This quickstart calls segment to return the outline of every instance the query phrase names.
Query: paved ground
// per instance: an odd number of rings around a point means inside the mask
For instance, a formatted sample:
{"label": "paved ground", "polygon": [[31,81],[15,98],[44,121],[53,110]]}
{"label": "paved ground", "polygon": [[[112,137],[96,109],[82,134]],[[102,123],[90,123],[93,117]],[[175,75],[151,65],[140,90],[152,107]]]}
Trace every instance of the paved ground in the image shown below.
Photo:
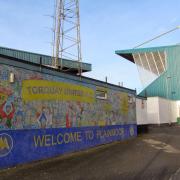
{"label": "paved ground", "polygon": [[156,180],[180,180],[180,127],[163,127],[161,128],[154,128],[150,130],[149,134],[139,136],[138,138],[125,142],[119,142],[109,145],[99,147],[91,150],[73,154],[41,162],[33,163],[29,165],[23,166],[0,172],[0,180],[70,180],[122,180],[124,179],[147,180],[151,179]]}

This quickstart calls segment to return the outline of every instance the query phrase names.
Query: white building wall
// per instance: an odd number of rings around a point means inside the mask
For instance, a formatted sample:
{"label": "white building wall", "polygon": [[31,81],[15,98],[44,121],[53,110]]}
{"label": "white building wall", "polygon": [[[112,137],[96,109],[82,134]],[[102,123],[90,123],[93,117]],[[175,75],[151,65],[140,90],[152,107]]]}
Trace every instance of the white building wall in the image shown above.
{"label": "white building wall", "polygon": [[144,110],[142,107],[142,101],[141,99],[137,99],[136,102],[136,111],[137,123],[138,125],[151,124],[168,124],[177,122],[177,117],[180,117],[180,101],[173,101],[158,97],[151,97],[147,98],[147,102],[145,99],[144,101]]}
{"label": "white building wall", "polygon": [[175,123],[176,121],[177,123],[177,117],[179,117],[179,114],[178,105],[177,101],[172,101],[171,106],[171,110],[172,118],[171,122]]}
{"label": "white building wall", "polygon": [[143,99],[136,98],[136,113],[137,125],[143,125],[148,124],[147,115],[147,100]]}
{"label": "white building wall", "polygon": [[177,101],[177,114],[179,118],[180,116],[180,101]]}
{"label": "white building wall", "polygon": [[150,97],[152,98],[148,98],[147,101],[147,114],[148,124],[160,124],[159,115],[159,99],[156,97]]}
{"label": "white building wall", "polygon": [[177,121],[178,114],[178,110],[177,101],[173,101],[161,98],[157,98],[159,99],[159,112],[160,120],[160,124],[169,123],[173,123]]}
{"label": "white building wall", "polygon": [[[144,106],[142,106],[142,99],[136,99],[136,111],[137,123],[138,125],[151,124],[166,124],[173,123],[177,122],[177,117],[180,117],[180,101],[173,101],[158,97],[150,97],[146,99],[148,100],[143,100],[144,102],[143,101]],[[142,108],[143,107],[145,108]]]}

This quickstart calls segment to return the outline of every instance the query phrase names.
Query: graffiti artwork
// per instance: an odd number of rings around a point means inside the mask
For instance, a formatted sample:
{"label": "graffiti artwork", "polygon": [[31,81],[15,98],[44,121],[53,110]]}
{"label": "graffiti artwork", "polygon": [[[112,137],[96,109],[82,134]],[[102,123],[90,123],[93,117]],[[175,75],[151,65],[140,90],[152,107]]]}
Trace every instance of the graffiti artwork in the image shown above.
{"label": "graffiti artwork", "polygon": [[[24,69],[5,65],[0,65],[0,168],[10,167],[15,165],[45,158],[53,157],[57,155],[75,151],[118,140],[128,139],[137,135],[136,126],[135,99],[134,95],[111,88],[96,86],[95,83],[86,83],[65,78],[58,76],[54,76]],[[9,78],[10,73],[14,73],[15,81],[10,83]]]}
{"label": "graffiti artwork", "polygon": [[[80,84],[75,81],[69,82],[67,79],[33,72],[27,70],[10,67],[11,66],[1,65],[0,68],[0,130],[11,129],[26,129],[49,128],[53,128],[64,127],[68,128],[75,127],[98,126],[128,124],[133,124],[135,121],[135,101],[129,103],[128,99],[131,95],[110,89],[106,88],[107,96],[107,100],[97,99],[95,96],[95,92],[101,88],[91,84]],[[10,72],[15,73],[15,83],[9,83],[8,78]]]}

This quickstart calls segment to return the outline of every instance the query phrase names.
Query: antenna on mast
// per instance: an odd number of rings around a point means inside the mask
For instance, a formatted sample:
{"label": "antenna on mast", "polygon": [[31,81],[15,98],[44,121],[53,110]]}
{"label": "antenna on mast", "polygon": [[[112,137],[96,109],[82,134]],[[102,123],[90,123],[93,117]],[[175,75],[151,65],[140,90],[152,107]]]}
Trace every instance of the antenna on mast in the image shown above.
{"label": "antenna on mast", "polygon": [[78,61],[79,66],[78,69],[78,75],[80,75],[81,77],[82,71],[82,57],[81,48],[80,27],[80,23],[79,4],[79,0],[55,0],[55,5],[54,20],[53,27],[54,25],[53,35],[54,33],[53,39],[53,43],[52,66],[55,68],[61,68],[59,69],[63,71],[63,59],[73,60],[74,61]]}

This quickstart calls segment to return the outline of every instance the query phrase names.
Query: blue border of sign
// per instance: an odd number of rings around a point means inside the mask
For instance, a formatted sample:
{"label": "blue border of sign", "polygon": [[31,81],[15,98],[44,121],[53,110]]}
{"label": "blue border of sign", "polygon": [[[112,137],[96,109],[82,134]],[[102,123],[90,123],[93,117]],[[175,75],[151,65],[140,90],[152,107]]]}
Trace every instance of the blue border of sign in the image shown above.
{"label": "blue border of sign", "polygon": [[130,125],[120,125],[100,127],[87,127],[73,128],[43,129],[21,130],[16,130],[0,131],[0,169],[11,167],[21,164],[53,157],[63,154],[82,150],[97,146],[102,144],[106,144],[115,141],[125,140],[137,136],[137,124],[132,124]]}

